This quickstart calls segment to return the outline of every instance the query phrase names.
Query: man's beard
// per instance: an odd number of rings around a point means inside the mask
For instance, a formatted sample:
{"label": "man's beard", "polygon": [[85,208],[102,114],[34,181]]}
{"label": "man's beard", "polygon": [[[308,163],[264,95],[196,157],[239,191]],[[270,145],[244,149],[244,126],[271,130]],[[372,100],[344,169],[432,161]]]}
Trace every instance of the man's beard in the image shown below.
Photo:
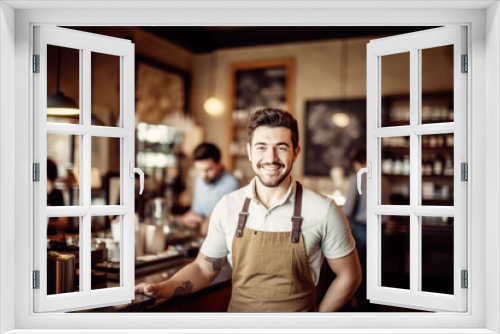
{"label": "man's beard", "polygon": [[[254,172],[262,184],[267,187],[272,188],[279,186],[286,178],[290,175],[291,169],[286,172],[277,180],[273,182],[274,181],[264,181],[262,176],[258,174],[257,174],[255,170],[254,171]],[[258,163],[256,167],[257,167],[257,170],[260,170],[263,165],[274,165],[285,168],[284,167],[286,166],[284,164],[280,163],[262,164]]]}
{"label": "man's beard", "polygon": [[203,178],[204,182],[207,184],[211,184],[215,183],[216,177],[214,178]]}

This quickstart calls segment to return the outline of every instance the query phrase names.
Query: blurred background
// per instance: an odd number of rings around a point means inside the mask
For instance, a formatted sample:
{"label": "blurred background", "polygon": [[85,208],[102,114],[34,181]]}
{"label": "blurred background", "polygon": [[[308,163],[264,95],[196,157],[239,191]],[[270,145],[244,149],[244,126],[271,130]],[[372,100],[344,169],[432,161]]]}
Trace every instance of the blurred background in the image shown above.
{"label": "blurred background", "polygon": [[[243,187],[253,176],[245,151],[247,139],[246,125],[251,111],[260,106],[278,107],[290,111],[299,122],[301,153],[291,174],[306,186],[334,199],[345,211],[354,226],[361,198],[355,198],[350,179],[365,161],[366,137],[366,45],[373,39],[432,28],[428,27],[213,27],[66,27],[88,32],[131,40],[136,45],[135,77],[136,165],[146,173],[144,194],[136,197],[136,276],[138,281],[157,281],[167,278],[193,259],[203,240],[203,235],[181,224],[180,216],[191,209],[196,173],[191,156],[195,147],[202,142],[211,142],[220,148],[224,168],[236,177]],[[80,96],[79,50],[49,46],[47,89],[48,101],[47,122],[79,123],[78,107]],[[424,50],[422,57],[422,123],[453,122],[453,50],[450,46]],[[422,205],[453,205],[453,134],[422,136]],[[431,217],[422,222],[424,242],[423,257],[427,264],[423,281],[425,291],[453,293],[453,219]],[[48,197],[48,205],[79,205],[80,136],[47,134],[47,156],[55,165],[50,188],[58,190]],[[92,53],[91,92],[92,125],[114,127],[120,126],[120,57]],[[409,125],[409,54],[397,54],[382,58],[382,126]],[[115,205],[120,203],[120,139],[92,137],[92,205]],[[383,217],[382,281],[384,286],[409,289],[409,217]],[[393,137],[382,140],[382,204],[409,204],[410,167],[409,137]],[[109,287],[119,281],[119,217],[92,217],[93,245],[93,289]],[[65,221],[53,221],[49,226],[48,250],[50,263],[69,262],[60,254],[78,252],[79,217],[68,217]],[[230,292],[230,272],[220,278],[204,296],[198,295],[182,304],[155,304],[156,310],[181,311],[202,311],[223,309]],[[345,311],[396,311],[400,309],[369,304],[362,288],[358,294],[346,307]],[[74,263],[75,274],[67,288],[57,290],[55,282],[53,293],[71,292],[78,287],[78,263]],[[50,110],[51,103],[69,109],[65,113]],[[322,281],[331,279],[333,274],[323,267]],[[325,283],[319,283],[318,294],[324,293]]]}

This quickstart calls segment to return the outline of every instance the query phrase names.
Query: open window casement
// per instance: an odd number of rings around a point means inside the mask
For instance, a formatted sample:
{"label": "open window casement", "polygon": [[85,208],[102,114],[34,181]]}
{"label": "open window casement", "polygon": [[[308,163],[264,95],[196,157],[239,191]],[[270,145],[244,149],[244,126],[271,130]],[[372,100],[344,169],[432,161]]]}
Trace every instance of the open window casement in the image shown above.
{"label": "open window casement", "polygon": [[[463,312],[467,310],[467,211],[467,184],[466,180],[467,146],[466,116],[467,100],[466,27],[452,26],[374,40],[367,45],[367,163],[369,171],[367,182],[367,298],[374,303],[424,310]],[[441,94],[430,93],[437,87],[449,87]],[[400,68],[401,61],[407,61],[406,73]]]}
{"label": "open window casement", "polygon": [[[56,27],[38,26],[34,28],[33,82],[34,98],[34,260],[33,276],[34,312],[68,311],[129,302],[134,298],[134,170],[134,101],[134,45],[130,41]],[[92,87],[91,62],[97,54],[112,58],[121,77],[118,84],[111,88],[120,90],[118,120],[112,123],[95,125],[94,119],[98,119],[99,110],[92,110],[91,90],[104,88]],[[114,203],[94,201],[95,184],[102,189],[99,169],[103,165],[119,174],[113,188],[116,194]],[[92,272],[96,257],[115,268],[115,283],[113,287],[95,285]],[[69,167],[73,172],[75,181],[67,186],[56,180],[55,185],[49,184],[47,172],[48,158],[56,162],[60,177]],[[113,221],[113,238],[104,238],[98,246],[91,237],[91,226],[114,217],[119,217]],[[76,101],[68,102],[67,92],[69,87],[66,82],[63,90],[59,91],[59,79],[67,77],[76,78],[72,89],[78,93]],[[48,64],[57,64],[57,92],[48,97],[52,90],[48,85]],[[68,234],[57,235],[49,241],[48,228],[65,221],[72,231]],[[53,188],[69,188],[69,192],[55,197],[63,198],[58,204],[51,204],[49,192]],[[80,66],[71,69],[64,63],[69,57],[76,57],[74,62]],[[64,238],[64,248],[56,241]],[[118,161],[111,169],[108,165],[114,160]],[[77,109],[70,110],[72,102]],[[108,158],[113,153],[117,159]],[[57,60],[52,59],[58,53]]]}

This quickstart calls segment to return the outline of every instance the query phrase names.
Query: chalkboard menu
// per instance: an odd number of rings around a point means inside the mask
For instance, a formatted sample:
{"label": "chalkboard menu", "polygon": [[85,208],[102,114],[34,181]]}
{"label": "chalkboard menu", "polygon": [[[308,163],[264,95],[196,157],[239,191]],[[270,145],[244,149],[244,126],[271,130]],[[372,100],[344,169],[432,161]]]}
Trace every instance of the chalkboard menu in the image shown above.
{"label": "chalkboard menu", "polygon": [[252,112],[261,107],[269,107],[283,109],[293,113],[294,59],[290,58],[268,59],[239,63],[230,64],[230,80],[229,84],[230,94],[229,112],[227,122],[227,150],[229,154],[229,158],[226,164],[226,168],[233,173],[244,183],[254,175],[249,163],[246,151],[246,145],[248,141],[247,125]]}
{"label": "chalkboard menu", "polygon": [[349,155],[351,151],[359,149],[366,148],[366,99],[358,100],[315,100],[306,102],[305,123],[305,145],[303,153],[304,161],[304,174],[310,176],[330,176],[330,170],[334,167],[350,168],[350,160]]}

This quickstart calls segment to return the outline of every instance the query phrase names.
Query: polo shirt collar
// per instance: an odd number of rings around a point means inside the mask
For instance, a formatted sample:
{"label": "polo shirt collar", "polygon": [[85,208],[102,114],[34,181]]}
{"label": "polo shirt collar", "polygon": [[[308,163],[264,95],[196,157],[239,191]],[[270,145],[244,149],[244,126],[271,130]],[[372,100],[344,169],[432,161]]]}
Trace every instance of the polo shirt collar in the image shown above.
{"label": "polo shirt collar", "polygon": [[[245,193],[246,193],[246,197],[250,198],[251,200],[258,201],[256,194],[256,181],[257,177],[254,177],[250,182],[246,188]],[[289,186],[286,192],[284,198],[275,206],[281,205],[290,200],[291,196],[291,195],[295,194],[296,186],[296,182],[293,177],[291,177],[291,181]]]}

